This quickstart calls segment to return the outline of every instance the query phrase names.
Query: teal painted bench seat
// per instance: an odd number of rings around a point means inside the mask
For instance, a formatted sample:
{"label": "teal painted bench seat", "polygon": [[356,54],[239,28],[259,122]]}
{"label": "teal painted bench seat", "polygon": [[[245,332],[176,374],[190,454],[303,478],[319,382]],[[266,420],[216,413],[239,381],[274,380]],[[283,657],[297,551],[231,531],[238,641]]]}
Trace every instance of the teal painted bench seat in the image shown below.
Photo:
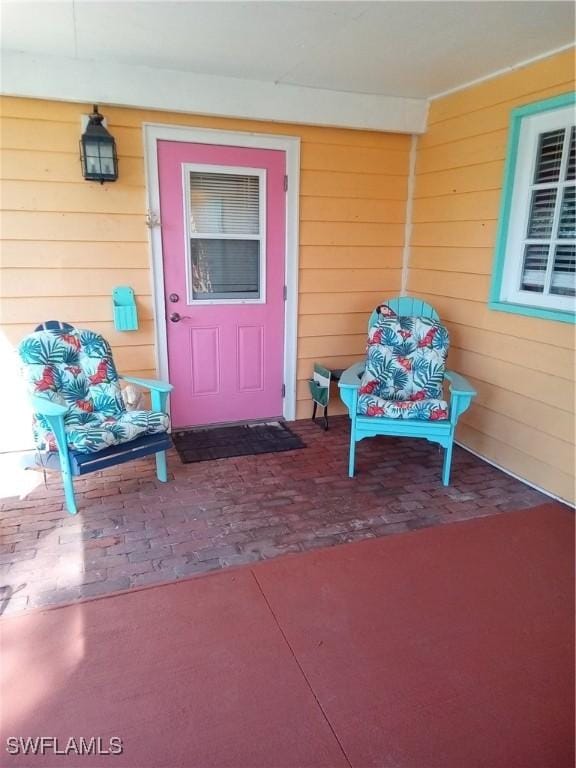
{"label": "teal painted bench seat", "polygon": [[[172,447],[172,440],[167,433],[152,435],[147,435],[135,439],[129,443],[118,445],[93,453],[83,453],[69,448],[68,454],[70,469],[72,476],[79,476],[98,471],[133,460],[168,450]],[[60,456],[58,452],[48,452],[32,465],[36,468],[43,468],[55,471],[61,469]]]}

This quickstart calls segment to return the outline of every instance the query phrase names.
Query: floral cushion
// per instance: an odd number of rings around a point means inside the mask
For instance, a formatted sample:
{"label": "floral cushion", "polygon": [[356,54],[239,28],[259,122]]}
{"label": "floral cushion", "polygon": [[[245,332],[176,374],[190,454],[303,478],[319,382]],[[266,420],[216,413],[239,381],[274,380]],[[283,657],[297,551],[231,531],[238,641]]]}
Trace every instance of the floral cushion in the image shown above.
{"label": "floral cushion", "polygon": [[[64,422],[70,448],[86,453],[95,452],[113,445],[130,441],[139,436],[167,431],[170,423],[166,414],[149,411],[126,411],[121,394],[120,382],[108,343],[102,336],[92,331],[68,327],[36,331],[25,338],[18,348],[29,390],[34,394],[67,407]],[[34,432],[37,445],[40,449],[57,450],[54,437],[45,418],[39,415],[34,419]]]}
{"label": "floral cushion", "polygon": [[401,401],[387,400],[369,395],[359,397],[358,412],[363,415],[403,419],[440,420],[448,419],[448,406],[446,401],[439,399],[429,399],[418,401]]}
{"label": "floral cushion", "polygon": [[383,312],[380,306],[378,320],[370,330],[368,344],[366,366],[361,382],[358,401],[358,413],[365,415],[407,419],[439,420],[448,418],[448,406],[443,397],[443,385],[445,366],[449,345],[448,331],[439,321],[424,317],[396,316],[389,308]]}
{"label": "floral cushion", "polygon": [[[116,445],[128,442],[142,435],[166,432],[169,426],[169,415],[160,412],[146,411],[129,411],[111,417],[100,413],[90,413],[82,422],[66,421],[65,425],[69,447],[81,453],[95,452]],[[41,441],[48,451],[56,451],[57,447],[54,436],[48,428],[41,433]]]}

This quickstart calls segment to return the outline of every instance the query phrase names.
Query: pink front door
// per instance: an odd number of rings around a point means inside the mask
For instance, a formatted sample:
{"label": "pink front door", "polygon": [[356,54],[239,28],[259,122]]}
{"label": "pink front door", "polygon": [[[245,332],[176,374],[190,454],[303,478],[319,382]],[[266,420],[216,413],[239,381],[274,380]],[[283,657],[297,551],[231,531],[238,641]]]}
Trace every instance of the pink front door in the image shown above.
{"label": "pink front door", "polygon": [[163,141],[158,142],[158,152],[169,374],[174,390],[171,397],[172,425],[180,427],[281,417],[284,355],[285,155],[282,151]]}

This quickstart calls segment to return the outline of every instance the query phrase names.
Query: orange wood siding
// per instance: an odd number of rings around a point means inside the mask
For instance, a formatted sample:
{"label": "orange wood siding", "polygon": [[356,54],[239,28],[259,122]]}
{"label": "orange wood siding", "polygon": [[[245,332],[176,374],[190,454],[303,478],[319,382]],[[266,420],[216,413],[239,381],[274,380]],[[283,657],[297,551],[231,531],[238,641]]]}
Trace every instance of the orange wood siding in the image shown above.
{"label": "orange wood siding", "polygon": [[[365,326],[370,310],[385,296],[398,293],[400,287],[410,136],[402,135],[224,119],[100,106],[118,146],[120,177],[116,183],[101,185],[82,181],[78,155],[81,114],[89,113],[92,106],[6,97],[1,100],[2,260],[0,323],[4,334],[14,343],[40,321],[57,317],[102,331],[111,341],[120,369],[152,376],[155,372],[152,294],[148,234],[145,224],[145,193],[142,122],[151,122],[301,136],[301,176],[300,285],[298,331],[298,417],[309,417],[310,407],[306,382],[315,360],[342,368],[364,354]],[[139,332],[117,333],[111,321],[111,289],[118,284],[131,284],[137,293],[140,322]],[[335,391],[332,404],[337,411],[340,403]]]}
{"label": "orange wood siding", "polygon": [[435,305],[451,331],[452,341],[449,364],[469,377],[480,393],[475,404],[462,418],[457,439],[475,451],[533,483],[573,503],[574,499],[574,327],[567,324],[488,310],[487,304],[504,164],[509,115],[512,108],[574,90],[574,51],[569,51],[432,102],[427,133],[418,139],[408,291],[426,298]]}

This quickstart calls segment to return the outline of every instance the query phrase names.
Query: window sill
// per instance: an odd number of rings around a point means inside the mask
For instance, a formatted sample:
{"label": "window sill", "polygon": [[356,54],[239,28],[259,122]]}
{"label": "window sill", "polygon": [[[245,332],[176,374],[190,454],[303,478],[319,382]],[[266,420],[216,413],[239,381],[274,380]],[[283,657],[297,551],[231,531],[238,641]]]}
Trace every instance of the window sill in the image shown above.
{"label": "window sill", "polygon": [[499,301],[489,301],[489,309],[499,311],[550,320],[574,324],[576,321],[576,315],[574,312],[559,310],[548,309],[544,308]]}

